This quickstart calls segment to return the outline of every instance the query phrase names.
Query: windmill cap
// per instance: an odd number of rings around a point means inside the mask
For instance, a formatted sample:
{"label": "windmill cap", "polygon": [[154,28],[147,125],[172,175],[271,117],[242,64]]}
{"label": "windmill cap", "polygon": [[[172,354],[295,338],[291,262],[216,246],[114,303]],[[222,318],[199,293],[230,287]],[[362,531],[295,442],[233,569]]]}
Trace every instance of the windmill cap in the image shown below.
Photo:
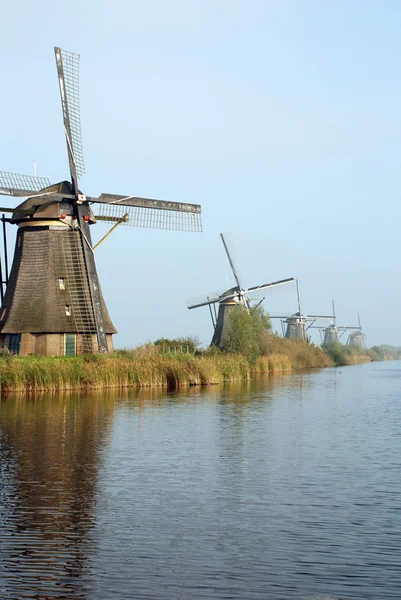
{"label": "windmill cap", "polygon": [[[33,219],[48,220],[58,220],[67,216],[72,216],[74,212],[73,202],[71,199],[59,200],[53,200],[46,196],[35,196],[29,198],[16,207],[11,219],[11,223],[17,224],[21,222],[27,222]],[[43,189],[41,192],[47,193],[51,192],[61,194],[72,195],[72,188],[70,182],[64,181]],[[89,205],[87,205],[90,225],[97,222]],[[28,214],[24,211],[28,209],[33,209],[33,214]]]}

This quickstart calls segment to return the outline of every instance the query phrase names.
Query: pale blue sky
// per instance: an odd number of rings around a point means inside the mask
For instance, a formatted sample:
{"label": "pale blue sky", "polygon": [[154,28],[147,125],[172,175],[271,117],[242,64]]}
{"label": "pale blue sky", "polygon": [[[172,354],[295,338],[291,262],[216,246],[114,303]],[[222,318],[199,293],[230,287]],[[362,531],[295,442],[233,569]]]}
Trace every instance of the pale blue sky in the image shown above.
{"label": "pale blue sky", "polygon": [[[204,234],[188,234],[121,227],[97,252],[97,265],[108,308],[117,329],[116,346],[131,346],[163,336],[197,334],[204,343],[210,342],[212,331],[208,309],[186,310],[186,297],[224,288],[230,272],[218,233],[230,231],[245,286],[292,276],[301,278],[304,311],[328,313],[335,297],[339,324],[354,324],[359,310],[369,345],[385,343],[401,344],[399,261],[401,121],[401,3],[394,1],[231,0],[175,1],[75,1],[63,3],[42,1],[3,3],[0,69],[2,74],[0,170],[31,173],[36,159],[38,173],[55,181],[67,178],[68,170],[53,49],[54,45],[81,54],[81,108],[86,171],[81,183],[87,194],[110,192],[202,204]],[[296,310],[295,290],[290,288],[266,299],[265,308],[273,312]],[[108,231],[103,224],[92,227],[94,240]],[[13,206],[13,200],[2,197],[3,205]]]}

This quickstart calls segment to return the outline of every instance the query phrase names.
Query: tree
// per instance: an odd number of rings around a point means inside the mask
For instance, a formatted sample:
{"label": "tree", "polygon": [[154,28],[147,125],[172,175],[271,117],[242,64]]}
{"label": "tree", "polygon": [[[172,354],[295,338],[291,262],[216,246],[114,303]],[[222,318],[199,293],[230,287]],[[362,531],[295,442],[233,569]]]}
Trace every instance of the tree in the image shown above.
{"label": "tree", "polygon": [[270,333],[272,328],[270,320],[260,305],[251,309],[249,313],[244,305],[239,305],[230,310],[228,317],[228,329],[224,344],[225,351],[232,353],[242,353],[252,365],[261,352],[262,337],[264,333]]}

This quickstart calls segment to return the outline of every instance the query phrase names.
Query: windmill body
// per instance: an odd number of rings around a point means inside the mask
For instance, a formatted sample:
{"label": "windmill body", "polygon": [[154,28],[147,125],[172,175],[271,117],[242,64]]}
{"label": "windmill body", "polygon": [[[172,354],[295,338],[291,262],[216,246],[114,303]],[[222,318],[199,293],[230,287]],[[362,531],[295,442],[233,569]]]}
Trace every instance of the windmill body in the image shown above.
{"label": "windmill body", "polygon": [[[116,332],[105,305],[98,278],[91,238],[90,226],[101,220],[114,225],[128,225],[176,230],[201,231],[200,206],[134,197],[104,194],[97,198],[84,196],[78,188],[78,177],[84,173],[79,107],[78,78],[79,56],[55,47],[56,59],[71,179],[54,185],[42,178],[0,172],[0,194],[28,199],[12,209],[1,208],[0,212],[12,212],[11,218],[2,220],[18,226],[12,269],[8,277],[6,264],[5,281],[1,275],[0,345],[20,354],[69,355],[113,351],[112,335]],[[3,294],[3,282],[7,288]],[[92,209],[95,205],[97,216]]]}
{"label": "windmill body", "polygon": [[364,349],[365,345],[364,338],[364,334],[359,331],[355,331],[357,332],[353,332],[348,336],[347,345],[348,345],[356,347],[360,349]]}
{"label": "windmill body", "polygon": [[339,341],[339,332],[338,327],[337,327],[333,324],[324,329],[324,342],[325,344]]}
{"label": "windmill body", "polygon": [[[239,298],[234,295],[234,297],[229,297],[225,300],[220,301],[218,304],[218,309],[217,318],[215,324],[214,332],[211,344],[222,349],[224,347],[224,343],[227,338],[229,326],[229,312],[240,304]],[[227,292],[235,293],[235,288]]]}
{"label": "windmill body", "polygon": [[[209,306],[212,321],[214,328],[214,332],[211,344],[221,349],[225,347],[230,328],[229,316],[231,311],[236,307],[240,305],[244,306],[249,314],[252,310],[249,298],[249,293],[256,294],[266,289],[293,282],[295,278],[290,278],[256,286],[252,286],[246,290],[242,287],[233,261],[223,234],[220,235],[237,285],[222,292],[213,293],[205,296],[190,299],[188,302],[188,309],[198,308],[202,306]],[[218,311],[212,312],[218,304]]]}
{"label": "windmill body", "polygon": [[296,284],[298,308],[298,312],[291,315],[284,316],[270,315],[270,319],[278,319],[281,321],[283,336],[289,339],[296,339],[304,341],[308,340],[307,330],[313,327],[315,322],[320,319],[332,319],[332,316],[322,315],[305,315],[301,309],[301,300],[298,280],[297,279]]}
{"label": "windmill body", "polygon": [[[46,197],[29,199],[17,206],[10,221],[18,226],[13,263],[0,314],[1,344],[23,355],[32,353],[47,355],[81,354],[99,351],[95,316],[92,303],[88,272],[82,243],[91,243],[89,225],[86,229],[85,242],[74,216],[74,208],[70,202],[49,202]],[[113,348],[112,335],[117,332],[111,321],[99,285],[100,306],[108,352]],[[61,193],[71,193],[69,181],[56,185]],[[85,211],[89,220],[83,222],[90,224],[95,222],[91,208],[87,206]],[[25,211],[34,205],[34,213],[27,217]],[[92,269],[96,269],[93,261]]]}
{"label": "windmill body", "polygon": [[[357,339],[360,337],[364,338],[364,334],[362,334],[359,327],[351,326],[337,326],[333,324],[323,330],[323,343],[340,342],[342,337],[347,331],[351,331],[348,337],[347,344],[352,344],[350,340]],[[359,346],[359,343],[354,344]],[[363,341],[362,346],[365,345]]]}
{"label": "windmill body", "polygon": [[285,337],[291,339],[307,340],[306,325],[306,320],[303,316],[298,313],[296,313],[289,317],[284,321],[285,325]]}
{"label": "windmill body", "polygon": [[[329,326],[325,327],[317,326],[311,326],[318,329],[319,329],[322,340],[324,344],[336,342],[340,342],[342,336],[349,331],[353,332],[349,334],[347,344],[351,344],[350,340],[354,339],[358,339],[361,330],[360,321],[359,322],[359,326],[338,326],[336,323],[335,304],[333,299],[332,304],[333,311],[332,322]],[[358,318],[359,320],[359,313]]]}

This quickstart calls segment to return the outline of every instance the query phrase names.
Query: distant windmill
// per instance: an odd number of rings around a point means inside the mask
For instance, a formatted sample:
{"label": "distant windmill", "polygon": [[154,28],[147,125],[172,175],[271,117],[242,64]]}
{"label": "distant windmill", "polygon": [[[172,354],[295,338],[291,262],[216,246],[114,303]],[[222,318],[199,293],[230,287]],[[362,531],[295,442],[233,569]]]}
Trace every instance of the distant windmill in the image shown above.
{"label": "distant windmill", "polygon": [[319,330],[323,344],[334,342],[339,342],[341,338],[347,331],[354,330],[359,330],[359,327],[351,326],[337,326],[336,321],[335,309],[335,305],[334,300],[332,300],[333,318],[333,322],[329,326],[325,327],[312,325],[311,328],[315,328],[319,329]]}
{"label": "distant windmill", "polygon": [[[332,319],[332,316],[322,315],[307,315],[302,312],[301,307],[299,284],[298,280],[296,280],[298,310],[299,311],[291,315],[284,316],[270,315],[270,319],[279,319],[281,322],[283,336],[292,339],[298,339],[306,341],[308,338],[307,332],[314,324],[319,319]],[[311,323],[308,326],[307,323]]]}
{"label": "distant windmill", "polygon": [[353,346],[362,349],[366,349],[366,344],[365,340],[366,336],[362,331],[362,329],[359,312],[357,313],[358,317],[358,322],[359,326],[356,331],[349,334],[347,341],[347,345]]}
{"label": "distant windmill", "polygon": [[[285,284],[294,281],[294,277],[256,286],[251,287],[245,290],[241,284],[226,242],[223,234],[220,234],[229,262],[231,268],[237,285],[222,292],[216,292],[200,297],[189,299],[187,305],[189,309],[193,309],[203,306],[209,306],[210,313],[214,329],[214,333],[211,344],[223,349],[229,326],[228,319],[229,312],[236,306],[242,304],[249,312],[256,307],[251,307],[250,302],[249,293],[255,294],[263,290]],[[220,305],[216,314],[216,304]],[[264,300],[262,298],[258,305]]]}
{"label": "distant windmill", "polygon": [[[0,273],[0,288],[2,304],[0,315],[0,345],[20,354],[68,355],[112,351],[112,336],[116,331],[107,312],[99,284],[89,226],[101,220],[114,224],[112,230],[119,224],[177,230],[201,231],[201,206],[104,193],[99,197],[87,197],[80,191],[78,179],[85,171],[82,146],[79,99],[79,56],[55,47],[55,53],[71,179],[52,185],[48,179],[0,172],[0,194],[29,198],[17,207],[0,209],[12,213],[11,219],[2,218],[5,239],[5,221],[18,226],[13,265],[8,277],[7,246],[4,239],[5,264],[5,277]],[[100,214],[95,217],[92,211],[94,203]],[[7,286],[4,294],[3,283]]]}

